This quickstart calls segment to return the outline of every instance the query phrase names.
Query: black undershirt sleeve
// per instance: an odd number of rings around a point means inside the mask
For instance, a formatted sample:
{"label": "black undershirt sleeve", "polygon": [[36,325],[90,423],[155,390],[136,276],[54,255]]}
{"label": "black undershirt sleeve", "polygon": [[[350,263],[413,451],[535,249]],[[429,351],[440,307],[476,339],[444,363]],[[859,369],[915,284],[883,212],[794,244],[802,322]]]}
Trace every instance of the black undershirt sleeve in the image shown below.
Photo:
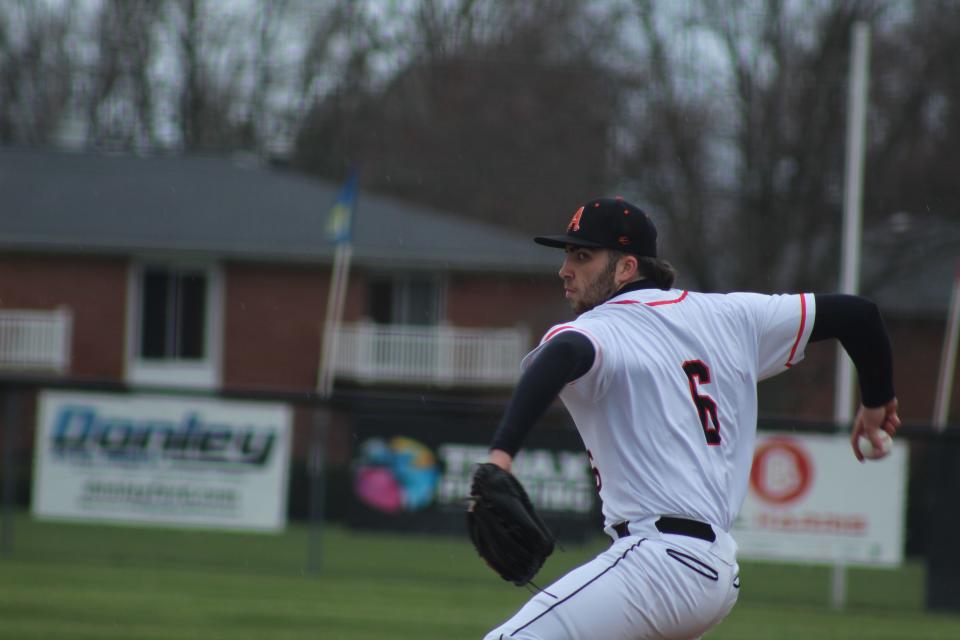
{"label": "black undershirt sleeve", "polygon": [[841,294],[815,294],[816,315],[809,342],[837,338],[857,368],[862,404],[867,407],[879,407],[895,397],[892,372],[892,352],[889,338],[877,306],[871,301],[857,296]]}
{"label": "black undershirt sleeve", "polygon": [[592,342],[583,334],[573,331],[565,331],[550,339],[523,373],[510,400],[492,441],[491,448],[505,451],[512,456],[516,454],[527,434],[549,407],[565,385],[577,379],[590,370],[596,355]]}

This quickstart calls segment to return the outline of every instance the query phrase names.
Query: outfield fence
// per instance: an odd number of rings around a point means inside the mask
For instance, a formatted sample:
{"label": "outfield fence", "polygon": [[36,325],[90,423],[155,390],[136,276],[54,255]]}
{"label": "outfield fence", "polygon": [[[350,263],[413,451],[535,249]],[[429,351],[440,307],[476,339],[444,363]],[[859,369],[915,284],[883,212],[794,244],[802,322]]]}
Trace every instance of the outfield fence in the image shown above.
{"label": "outfield fence", "polygon": [[[38,440],[51,426],[51,411],[61,411],[58,445],[76,453],[88,444],[80,438],[87,420],[122,414],[152,425],[139,442],[141,453],[155,447],[171,452],[175,479],[191,458],[204,457],[218,469],[226,469],[235,493],[182,486],[94,484],[83,505],[143,501],[162,507],[214,508],[221,515],[248,497],[268,512],[282,495],[281,525],[271,534],[271,520],[258,532],[236,527],[235,536],[286,536],[284,558],[310,575],[324,571],[323,525],[333,522],[354,530],[387,530],[435,535],[445,533],[465,539],[462,512],[471,461],[485,446],[502,410],[501,402],[339,390],[330,400],[303,393],[248,392],[184,393],[91,381],[19,376],[0,378],[0,485],[0,555],[9,556],[26,545],[36,554],[48,543],[52,555],[58,554],[54,537],[37,536],[28,528],[29,543],[19,536],[17,523],[28,510],[31,520],[56,521],[43,513],[37,479],[50,477],[39,466]],[[955,429],[938,433],[926,425],[905,425],[898,439],[908,444],[909,471],[904,519],[904,552],[909,562],[926,561],[927,603],[933,609],[960,610],[960,553],[951,533],[960,529],[960,512],[953,507],[955,487],[960,486],[960,437]],[[524,480],[540,500],[551,501],[546,511],[549,523],[571,544],[586,542],[599,536],[599,515],[591,484],[581,476],[582,446],[564,411],[551,410],[526,447],[536,458]],[[265,414],[267,423],[290,415],[289,433],[274,436],[289,439],[289,461],[280,485],[265,483],[283,494],[260,495],[260,480],[246,489],[237,489],[238,469],[264,463],[275,442],[266,432],[236,431],[231,441],[216,424],[243,424],[250,407],[275,407],[283,411]],[[419,493],[415,483],[405,487],[406,492],[391,494],[382,463],[385,458],[429,460],[419,478],[434,483]],[[217,566],[230,561],[220,553],[188,552],[185,545],[157,549],[153,543],[130,543],[122,554],[158,553],[193,564]],[[170,535],[142,534],[142,541],[179,538],[173,531],[217,530],[217,523],[115,522],[95,516],[87,527],[146,525]],[[134,466],[129,445],[137,438],[115,426],[103,431],[99,446],[126,474]],[[791,417],[768,417],[760,421],[762,433],[827,434],[838,432],[833,424],[801,421]],[[150,412],[162,405],[175,407],[179,421],[165,427]],[[91,544],[82,548],[94,560],[115,561],[118,551]],[[98,411],[79,411],[74,398],[87,398]],[[186,448],[179,436],[195,438],[197,449]],[[555,475],[542,475],[542,469],[555,469]]]}

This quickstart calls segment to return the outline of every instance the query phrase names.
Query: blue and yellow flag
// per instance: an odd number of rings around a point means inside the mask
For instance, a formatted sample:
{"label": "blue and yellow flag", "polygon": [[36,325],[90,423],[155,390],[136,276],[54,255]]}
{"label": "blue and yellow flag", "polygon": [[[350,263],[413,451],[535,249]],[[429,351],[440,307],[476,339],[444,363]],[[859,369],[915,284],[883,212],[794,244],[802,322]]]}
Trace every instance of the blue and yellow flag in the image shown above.
{"label": "blue and yellow flag", "polygon": [[338,245],[351,243],[352,239],[353,220],[357,196],[358,170],[352,170],[341,190],[337,200],[328,213],[326,228],[327,236],[331,243]]}

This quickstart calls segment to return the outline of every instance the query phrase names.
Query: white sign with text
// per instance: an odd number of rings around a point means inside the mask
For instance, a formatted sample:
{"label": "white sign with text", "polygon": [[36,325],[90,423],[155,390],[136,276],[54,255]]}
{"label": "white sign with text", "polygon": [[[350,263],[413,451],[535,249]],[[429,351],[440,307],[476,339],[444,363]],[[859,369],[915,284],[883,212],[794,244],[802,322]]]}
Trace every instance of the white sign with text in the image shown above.
{"label": "white sign with text", "polygon": [[285,528],[292,415],[287,405],[201,398],[45,391],[39,395],[32,501],[32,512],[36,517],[152,524],[182,525],[257,531],[279,531]]}
{"label": "white sign with text", "polygon": [[744,558],[876,566],[898,566],[903,558],[908,446],[895,440],[892,452],[883,460],[860,463],[854,458],[848,436],[832,435],[762,434],[758,437],[746,500],[732,531],[739,545],[739,556]]}

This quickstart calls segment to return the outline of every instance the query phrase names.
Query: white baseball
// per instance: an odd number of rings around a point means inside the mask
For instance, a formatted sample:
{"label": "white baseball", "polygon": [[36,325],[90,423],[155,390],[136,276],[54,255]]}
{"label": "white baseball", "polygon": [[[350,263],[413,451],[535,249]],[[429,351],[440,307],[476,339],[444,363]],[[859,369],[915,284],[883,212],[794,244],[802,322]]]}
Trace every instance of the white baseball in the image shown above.
{"label": "white baseball", "polygon": [[878,460],[887,456],[892,449],[892,438],[887,432],[880,430],[878,435],[882,442],[882,447],[878,450],[874,447],[870,440],[864,435],[858,436],[858,442],[859,448],[865,459],[874,460]]}

